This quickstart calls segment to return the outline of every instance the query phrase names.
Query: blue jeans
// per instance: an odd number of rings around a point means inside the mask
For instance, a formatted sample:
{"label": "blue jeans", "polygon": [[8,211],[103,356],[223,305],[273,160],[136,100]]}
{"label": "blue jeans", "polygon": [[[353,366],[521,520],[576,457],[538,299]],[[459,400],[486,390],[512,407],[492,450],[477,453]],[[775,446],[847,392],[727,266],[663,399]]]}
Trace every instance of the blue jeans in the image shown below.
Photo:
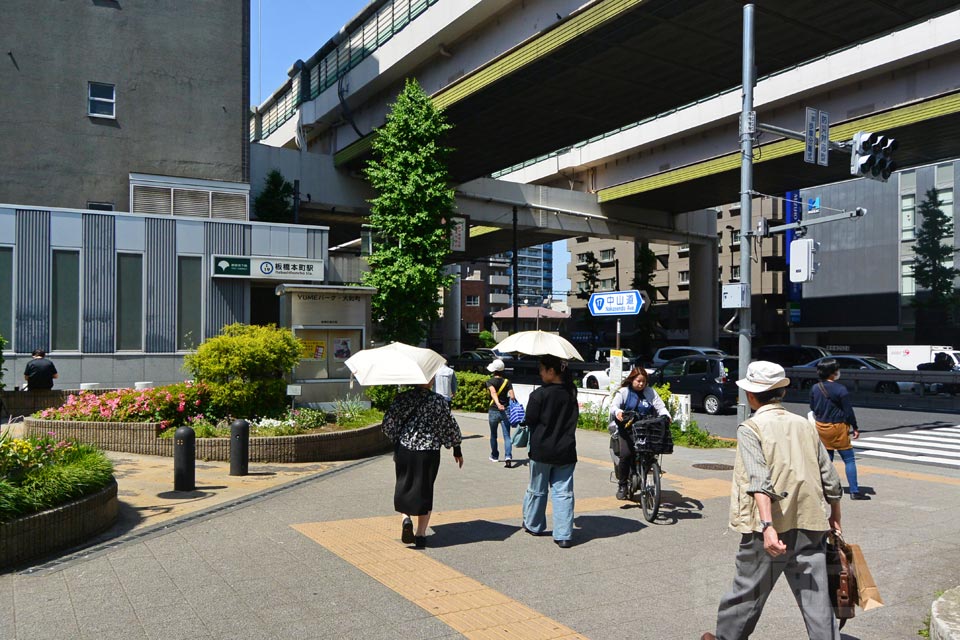
{"label": "blue jeans", "polygon": [[557,465],[529,460],[530,478],[523,505],[523,522],[527,529],[535,533],[542,533],[546,527],[547,490],[550,490],[553,508],[553,529],[552,534],[554,540],[571,540],[574,517],[574,485],[573,476],[576,463]]}
{"label": "blue jeans", "polygon": [[[845,473],[849,486],[851,494],[859,493],[858,479],[854,453],[854,448],[843,450],[837,450],[845,465]],[[834,450],[827,450],[831,461],[834,461]]]}
{"label": "blue jeans", "polygon": [[490,436],[491,458],[499,458],[499,454],[497,438],[497,430],[498,424],[502,427],[505,455],[505,459],[512,460],[512,442],[510,432],[510,424],[506,410],[501,411],[494,406],[488,410],[488,419],[490,427]]}

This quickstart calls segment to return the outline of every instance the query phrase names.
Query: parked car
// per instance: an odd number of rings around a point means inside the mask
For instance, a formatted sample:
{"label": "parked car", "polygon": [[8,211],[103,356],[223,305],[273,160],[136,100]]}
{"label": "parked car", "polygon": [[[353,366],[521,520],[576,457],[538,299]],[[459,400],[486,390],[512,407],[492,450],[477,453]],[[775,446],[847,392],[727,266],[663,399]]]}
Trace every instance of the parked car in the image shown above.
{"label": "parked car", "polygon": [[712,416],[737,405],[738,389],[736,385],[736,373],[739,367],[738,358],[720,353],[720,355],[697,355],[681,357],[668,362],[651,376],[651,381],[657,384],[669,383],[672,393],[690,395],[692,406],[701,409]]}
{"label": "parked car", "polygon": [[[871,356],[863,355],[853,355],[846,354],[828,357],[836,360],[841,371],[841,375],[838,381],[849,389],[853,389],[854,381],[843,376],[843,371],[859,370],[902,371],[888,362]],[[912,392],[916,383],[912,382],[892,380],[888,381],[878,381],[873,390],[878,393],[907,393]],[[816,384],[817,379],[804,379],[801,384],[801,388],[809,388]],[[799,368],[816,368],[818,363],[825,358],[820,358],[803,365]]]}
{"label": "parked car", "polygon": [[486,367],[494,358],[488,354],[478,350],[464,351],[457,357],[453,364],[456,369],[464,371],[482,372],[486,372]]}
{"label": "parked car", "polygon": [[505,360],[509,359],[513,357],[511,354],[502,352],[492,348],[477,348],[475,351],[482,354],[486,357],[491,360],[499,358]]}
{"label": "parked car", "polygon": [[800,366],[820,358],[831,356],[830,352],[820,347],[804,345],[768,345],[759,348],[755,359],[768,361],[776,363],[786,368]]}
{"label": "parked car", "polygon": [[729,355],[722,350],[712,347],[688,346],[673,346],[671,347],[664,347],[655,352],[652,361],[652,367],[657,368],[664,366],[668,362],[677,358],[696,355],[723,356]]}
{"label": "parked car", "polygon": [[[594,362],[605,364],[609,362],[610,355],[610,351],[616,348],[600,348],[595,350],[594,357]],[[633,363],[636,357],[632,350],[627,348],[621,349],[623,362],[627,364]]]}

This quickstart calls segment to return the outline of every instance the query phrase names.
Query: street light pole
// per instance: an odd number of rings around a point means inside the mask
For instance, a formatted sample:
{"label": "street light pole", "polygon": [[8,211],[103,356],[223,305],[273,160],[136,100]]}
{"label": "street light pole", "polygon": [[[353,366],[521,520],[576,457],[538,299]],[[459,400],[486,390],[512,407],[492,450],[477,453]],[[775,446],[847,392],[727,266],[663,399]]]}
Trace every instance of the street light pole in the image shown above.
{"label": "street light pole", "polygon": [[[747,299],[739,312],[739,378],[745,379],[751,356],[751,308],[752,300],[751,277],[750,233],[752,226],[752,201],[753,191],[752,148],[755,131],[754,96],[755,72],[754,41],[754,13],[755,7],[753,3],[745,3],[743,7],[742,78],[742,108],[739,129],[741,148],[741,182],[740,193],[741,227],[741,275],[740,280],[747,292]],[[742,422],[749,417],[750,410],[744,389],[740,389],[737,410],[738,421]]]}

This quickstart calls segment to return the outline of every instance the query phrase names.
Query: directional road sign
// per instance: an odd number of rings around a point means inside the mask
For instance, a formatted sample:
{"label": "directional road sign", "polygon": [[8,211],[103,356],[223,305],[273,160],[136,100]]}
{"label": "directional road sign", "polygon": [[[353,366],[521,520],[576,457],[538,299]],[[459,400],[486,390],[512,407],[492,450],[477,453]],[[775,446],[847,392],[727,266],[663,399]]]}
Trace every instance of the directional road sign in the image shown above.
{"label": "directional road sign", "polygon": [[588,307],[592,316],[623,315],[636,315],[642,310],[643,302],[639,291],[635,290],[628,291],[593,293],[589,300]]}

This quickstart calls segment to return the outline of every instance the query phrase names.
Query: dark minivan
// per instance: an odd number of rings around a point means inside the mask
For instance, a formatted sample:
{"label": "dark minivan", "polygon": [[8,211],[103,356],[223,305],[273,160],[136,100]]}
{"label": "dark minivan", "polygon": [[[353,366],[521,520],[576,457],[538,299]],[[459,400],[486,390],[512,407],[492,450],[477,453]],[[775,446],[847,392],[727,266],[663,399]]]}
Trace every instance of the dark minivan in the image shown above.
{"label": "dark minivan", "polygon": [[786,368],[804,365],[814,360],[831,355],[829,351],[816,346],[800,345],[767,345],[759,348],[755,359],[773,362]]}
{"label": "dark minivan", "polygon": [[692,406],[701,408],[711,416],[737,405],[738,389],[736,385],[736,377],[738,370],[738,358],[730,356],[705,356],[701,355],[678,358],[668,362],[650,377],[657,384],[669,383],[671,392],[678,394],[690,394]]}

